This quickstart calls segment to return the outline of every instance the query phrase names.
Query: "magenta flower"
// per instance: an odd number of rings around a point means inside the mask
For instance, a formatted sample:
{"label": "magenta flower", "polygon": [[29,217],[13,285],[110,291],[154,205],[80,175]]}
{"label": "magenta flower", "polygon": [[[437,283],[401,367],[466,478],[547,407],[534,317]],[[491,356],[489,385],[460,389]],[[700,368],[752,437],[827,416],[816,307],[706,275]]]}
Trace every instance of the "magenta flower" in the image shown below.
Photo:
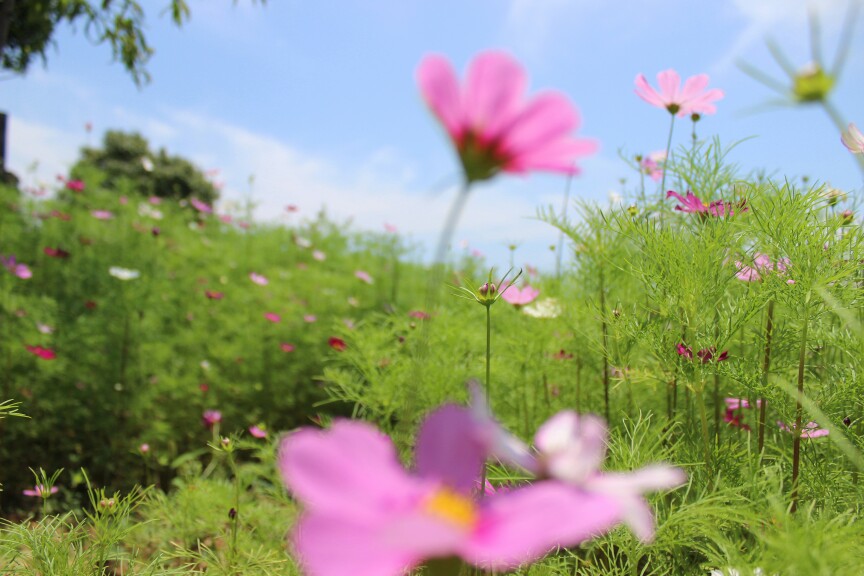
{"label": "magenta flower", "polygon": [[417,69],[417,79],[423,97],[454,143],[468,183],[493,178],[498,172],[521,173],[532,171],[546,171],[575,174],[579,171],[575,164],[576,158],[596,152],[597,144],[590,140],[574,138],[571,134],[580,126],[579,114],[565,95],[554,92],[543,92],[529,100],[525,99],[526,74],[520,65],[508,54],[496,50],[480,53],[471,63],[462,86],[450,63],[440,55],[425,56]]}
{"label": "magenta flower", "polygon": [[357,270],[354,274],[356,278],[367,284],[372,284],[375,282],[370,275],[366,272],[361,270]]}
{"label": "magenta flower", "polygon": [[[697,197],[690,191],[686,191],[686,198],[673,191],[667,191],[667,198],[672,197],[676,198],[681,204],[675,206],[675,210],[687,213],[696,213],[702,216],[725,217],[728,211],[728,216],[734,216],[736,206],[729,202],[725,202],[721,200],[714,201],[707,203]],[[746,200],[737,203],[737,207],[740,213],[746,212],[750,209],[746,206]]]}
{"label": "magenta flower", "polygon": [[287,487],[305,507],[291,537],[299,560],[306,573],[313,576],[401,576],[428,559],[457,556],[486,570],[505,571],[535,560],[559,546],[572,546],[611,527],[621,510],[613,498],[574,490],[557,482],[541,482],[521,488],[493,493],[478,502],[471,497],[487,454],[479,444],[471,441],[475,424],[467,409],[451,405],[438,409],[427,418],[418,434],[415,472],[404,470],[392,442],[369,424],[340,420],[328,430],[302,429],[282,441],[278,464]]}
{"label": "magenta flower", "polygon": [[850,123],[847,129],[841,133],[841,140],[850,152],[857,154],[864,154],[864,136],[854,123]]}
{"label": "magenta flower", "polygon": [[307,314],[303,316],[303,320],[308,323],[314,323],[317,321],[317,317],[315,315],[311,314]]}
{"label": "magenta flower", "polygon": [[0,256],[0,264],[8,270],[12,274],[21,279],[30,279],[32,276],[32,272],[27,265],[17,262],[16,258],[13,254],[7,257]]}
{"label": "magenta flower", "polygon": [[716,348],[712,345],[711,347],[699,350],[696,355],[700,359],[703,364],[709,363],[712,361],[716,362],[720,362],[728,360],[728,351],[724,351],[715,357],[716,352]]}
{"label": "magenta flower", "polygon": [[293,352],[296,348],[294,344],[288,343],[282,343],[281,342],[280,347],[282,351],[288,353]]}
{"label": "magenta flower", "polygon": [[647,175],[656,182],[658,182],[662,179],[663,171],[661,165],[666,159],[666,155],[665,151],[657,151],[659,152],[654,152],[643,158],[640,163],[640,168],[643,173]]}
{"label": "magenta flower", "polygon": [[676,353],[680,356],[684,357],[688,359],[692,359],[693,355],[692,348],[688,347],[683,343],[678,343],[676,346]]}
{"label": "magenta flower", "polygon": [[33,354],[42,359],[47,360],[52,360],[56,359],[56,352],[49,348],[45,348],[41,346],[37,346],[25,345],[26,350]]}
{"label": "magenta flower", "polygon": [[525,285],[521,290],[513,285],[509,284],[501,290],[500,298],[517,307],[517,308],[532,302],[539,296],[539,290],[528,285]]}
{"label": "magenta flower", "polygon": [[258,285],[265,285],[269,284],[269,280],[264,276],[254,272],[251,272],[249,276],[250,280],[254,283]]}
{"label": "magenta flower", "polygon": [[46,498],[51,495],[57,493],[60,489],[56,486],[51,486],[50,490],[46,488],[46,486],[42,484],[36,484],[33,489],[26,489],[22,491],[22,494],[29,497]]}
{"label": "magenta flower", "polygon": [[688,78],[682,88],[680,75],[672,68],[658,73],[657,77],[659,89],[658,93],[648,82],[643,74],[637,75],[635,82],[637,95],[650,104],[667,110],[671,114],[683,117],[693,114],[712,114],[717,112],[713,102],[723,98],[724,94],[721,90],[717,89],[706,90],[710,77],[706,74],[701,74]]}
{"label": "magenta flower", "polygon": [[207,299],[214,300],[220,300],[224,298],[224,293],[222,292],[217,291],[205,290],[205,295]]}
{"label": "magenta flower", "polygon": [[409,317],[422,320],[426,320],[431,318],[430,314],[421,310],[413,310],[408,313]]}
{"label": "magenta flower", "polygon": [[264,314],[264,318],[271,322],[276,323],[277,323],[281,322],[281,317],[277,314],[272,312],[268,312]]}
{"label": "magenta flower", "polygon": [[[742,422],[743,414],[743,410],[750,409],[751,405],[747,399],[743,398],[737,398],[727,397],[725,400],[726,408],[724,417],[724,421],[731,426],[737,427],[749,432],[752,427]],[[762,402],[760,398],[756,402],[757,407],[760,407]]]}
{"label": "magenta flower", "polygon": [[75,179],[77,180],[71,180],[66,182],[66,188],[71,191],[76,193],[80,193],[84,191],[85,185],[83,181]]}
{"label": "magenta flower", "polygon": [[109,220],[114,218],[114,214],[110,211],[106,210],[92,210],[91,215],[95,218],[101,220]]}
{"label": "magenta flower", "polygon": [[220,423],[222,419],[222,415],[220,411],[211,409],[209,410],[205,410],[202,415],[202,420],[204,424],[208,429],[213,428],[216,424]]}
{"label": "magenta flower", "polygon": [[[829,435],[830,431],[819,427],[815,421],[811,421],[805,424],[801,433],[801,437],[810,439],[822,437]],[[783,431],[795,434],[795,425],[788,426],[785,422],[777,420],[778,427]]]}
{"label": "magenta flower", "polygon": [[213,212],[213,208],[208,204],[194,197],[189,198],[189,203],[199,212],[207,214],[211,214]]}
{"label": "magenta flower", "polygon": [[340,352],[346,350],[347,346],[346,342],[342,339],[338,337],[330,337],[328,340],[328,345],[333,349]]}
{"label": "magenta flower", "polygon": [[257,425],[253,425],[248,428],[248,433],[255,438],[262,439],[267,437],[267,433],[266,429],[262,426]]}
{"label": "magenta flower", "polygon": [[43,251],[46,255],[52,258],[64,259],[69,257],[70,253],[60,248],[44,247]]}

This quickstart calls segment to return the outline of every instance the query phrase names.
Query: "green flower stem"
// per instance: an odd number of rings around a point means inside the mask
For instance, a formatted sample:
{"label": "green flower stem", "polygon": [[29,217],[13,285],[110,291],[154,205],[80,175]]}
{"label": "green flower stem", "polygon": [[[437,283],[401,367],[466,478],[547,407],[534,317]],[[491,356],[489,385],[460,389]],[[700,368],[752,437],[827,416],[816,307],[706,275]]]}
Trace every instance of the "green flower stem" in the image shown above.
{"label": "green flower stem", "polygon": [[666,193],[665,182],[670,160],[672,138],[675,120],[675,114],[671,114],[671,118],[670,127],[667,140],[666,153],[663,165],[663,175],[661,180],[661,184],[660,195],[661,193],[660,202],[662,203],[664,199],[665,191]]}
{"label": "green flower stem", "polygon": [[229,569],[233,574],[236,563],[237,549],[238,524],[240,513],[240,494],[241,492],[239,470],[233,456],[233,452],[229,450],[227,453],[228,464],[232,474],[233,494],[233,503],[232,508],[235,512],[230,519],[230,533],[229,556]]}
{"label": "green flower stem", "polygon": [[800,466],[800,450],[803,416],[804,376],[809,318],[808,314],[809,310],[809,294],[804,308],[803,323],[799,352],[797,384],[796,413],[793,446],[792,488],[791,497],[791,506],[790,511],[795,513],[798,503],[798,481]]}
{"label": "green flower stem", "polygon": [[[489,412],[491,413],[492,409],[491,382],[491,302],[487,302],[485,306],[486,310],[486,343],[485,366],[485,396]],[[487,477],[487,467],[484,461],[481,475],[479,491],[479,498],[482,499],[485,494],[485,489]]]}
{"label": "green flower stem", "polygon": [[761,459],[764,446],[765,429],[767,410],[767,400],[764,393],[767,388],[771,357],[771,347],[773,332],[773,325],[774,303],[773,298],[768,304],[766,317],[764,356],[763,355],[762,386],[763,392],[761,402],[759,409],[758,432],[757,449]]}
{"label": "green flower stem", "polygon": [[608,348],[608,328],[606,320],[605,283],[604,269],[601,262],[599,269],[599,290],[602,338],[603,362],[603,373],[602,377],[604,394],[604,414],[607,422],[611,421],[610,420],[609,391],[609,371]]}
{"label": "green flower stem", "polygon": [[711,446],[709,429],[707,413],[704,396],[705,388],[704,378],[698,390],[693,391],[696,401],[700,416],[703,445],[703,450],[708,480],[709,489],[713,488],[713,470]]}
{"label": "green flower stem", "polygon": [[[558,244],[556,254],[556,278],[560,278],[562,261],[562,256],[564,240],[564,232],[562,228],[559,232]],[[561,213],[561,221],[566,223],[566,218],[573,176],[571,173],[567,178],[565,189],[565,193]]]}

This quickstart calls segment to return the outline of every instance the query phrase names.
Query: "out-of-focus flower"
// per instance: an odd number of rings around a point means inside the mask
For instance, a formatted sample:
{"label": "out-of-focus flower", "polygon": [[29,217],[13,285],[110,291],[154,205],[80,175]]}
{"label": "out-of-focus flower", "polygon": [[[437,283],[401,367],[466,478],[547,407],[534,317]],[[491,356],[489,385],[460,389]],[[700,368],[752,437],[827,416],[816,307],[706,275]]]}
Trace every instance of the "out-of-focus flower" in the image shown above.
{"label": "out-of-focus flower", "polygon": [[70,253],[60,248],[44,247],[43,251],[46,255],[53,258],[64,259],[69,257]]}
{"label": "out-of-focus flower", "polygon": [[109,268],[109,274],[114,277],[120,280],[127,281],[139,278],[140,274],[138,270],[129,269],[115,266]]}
{"label": "out-of-focus flower", "polygon": [[54,350],[37,345],[36,346],[26,345],[25,347],[27,351],[33,354],[42,359],[47,360],[52,360],[56,358],[56,353]]}
{"label": "out-of-focus flower", "polygon": [[[746,431],[750,431],[751,427],[742,421],[743,415],[743,411],[751,408],[750,402],[744,398],[739,398],[727,397],[725,400],[726,408],[724,417],[724,421],[731,426],[740,428]],[[757,407],[761,406],[762,401],[760,399],[756,401]]]}
{"label": "out-of-focus flower", "polygon": [[54,328],[52,326],[42,323],[37,323],[37,329],[40,333],[45,334],[50,334],[54,332]]}
{"label": "out-of-focus flower", "polygon": [[101,220],[109,220],[114,218],[114,214],[110,211],[106,210],[92,210],[91,215],[95,218]]}
{"label": "out-of-focus flower", "polygon": [[21,279],[30,279],[32,276],[32,272],[28,266],[22,263],[17,262],[16,258],[13,254],[7,257],[0,256],[0,264],[15,276]]}
{"label": "out-of-focus flower", "polygon": [[545,299],[539,300],[522,308],[522,312],[529,316],[536,318],[544,318],[546,319],[559,317],[562,312],[562,308],[556,298],[546,298]]}
{"label": "out-of-focus flower", "polygon": [[222,292],[217,291],[205,290],[205,295],[208,299],[213,300],[220,300],[224,298],[224,293]]}
{"label": "out-of-focus flower", "polygon": [[248,432],[255,438],[262,439],[267,437],[267,433],[266,428],[262,425],[253,425],[248,428]]}
{"label": "out-of-focus flower", "polygon": [[409,317],[422,320],[426,320],[430,318],[430,314],[427,313],[421,310],[413,310],[408,313]]}
{"label": "out-of-focus flower", "polygon": [[164,215],[159,209],[153,208],[151,204],[147,203],[140,203],[137,211],[140,216],[154,219],[159,220],[163,219]]}
{"label": "out-of-focus flower", "polygon": [[139,445],[138,449],[142,454],[146,454],[150,452],[150,445],[147,443],[143,443]]}
{"label": "out-of-focus flower", "polygon": [[288,343],[282,343],[281,342],[280,347],[282,351],[288,353],[293,352],[296,348],[294,344]]}
{"label": "out-of-focus flower", "polygon": [[295,237],[295,244],[302,248],[308,248],[312,246],[312,242],[308,239],[300,236],[296,236],[298,237]]}
{"label": "out-of-focus flower", "polygon": [[665,109],[671,114],[683,117],[693,114],[712,114],[716,112],[716,108],[713,103],[718,100],[723,98],[724,94],[722,90],[716,89],[706,90],[710,77],[706,74],[701,74],[688,78],[682,88],[680,75],[673,69],[668,69],[657,74],[659,93],[650,85],[643,74],[637,75],[635,82],[637,95],[650,104]]}
{"label": "out-of-focus flower", "polygon": [[249,275],[250,280],[255,284],[264,286],[269,284],[269,280],[264,276],[255,272],[251,272]]}
{"label": "out-of-focus flower", "polygon": [[36,484],[33,489],[26,489],[22,491],[22,494],[26,496],[40,498],[46,498],[51,495],[56,494],[60,489],[56,486],[52,486],[49,490],[44,484]]}
{"label": "out-of-focus flower", "polygon": [[304,323],[305,322],[309,323],[313,323],[317,322],[317,318],[315,315],[311,314],[307,314],[303,316]]}
{"label": "out-of-focus flower", "polygon": [[756,252],[754,256],[752,267],[745,265],[740,261],[735,261],[735,265],[738,271],[735,276],[740,280],[749,282],[760,281],[767,275],[773,272],[781,274],[785,272],[790,264],[789,258],[779,258],[775,264],[768,255]]}
{"label": "out-of-focus flower", "polygon": [[375,282],[370,275],[366,272],[361,270],[357,270],[354,274],[355,277],[361,281],[367,284],[372,284]]}
{"label": "out-of-focus flower", "polygon": [[517,307],[517,308],[533,302],[539,296],[539,290],[528,285],[525,285],[521,290],[513,285],[509,284],[501,290],[501,298],[507,302]]}
{"label": "out-of-focus flower", "polygon": [[[830,431],[827,429],[820,428],[818,424],[814,421],[811,421],[804,425],[801,433],[801,437],[810,439],[822,437],[829,435]],[[780,430],[794,434],[795,434],[795,426],[794,422],[790,427],[785,422],[778,420],[777,424]]]}
{"label": "out-of-focus flower", "polygon": [[665,151],[655,151],[640,160],[640,170],[646,175],[656,182],[661,180],[663,173],[662,163],[666,161],[666,155]]}
{"label": "out-of-focus flower", "polygon": [[527,79],[522,67],[510,56],[502,52],[490,51],[479,54],[471,63],[462,87],[451,65],[442,55],[425,56],[418,67],[417,78],[423,98],[449,135],[459,155],[466,181],[471,182],[493,178],[498,172],[523,173],[540,170],[572,174],[579,173],[575,163],[578,158],[596,152],[597,146],[594,141],[576,138],[571,135],[580,125],[578,112],[564,95],[556,92],[544,92],[526,101],[524,94]]}
{"label": "out-of-focus flower", "polygon": [[565,360],[574,359],[574,355],[571,353],[567,353],[562,347],[559,351],[552,355],[553,358],[559,360]]}
{"label": "out-of-focus flower", "polygon": [[148,202],[153,205],[157,205],[161,204],[162,200],[159,196],[151,196],[148,198]]}
{"label": "out-of-focus flower", "polygon": [[297,206],[293,204],[290,204],[285,207],[286,212],[292,213],[296,212],[299,210],[298,206]]}
{"label": "out-of-focus flower", "polygon": [[312,253],[312,257],[317,261],[322,261],[326,260],[326,255],[323,251],[319,250],[314,250]]}
{"label": "out-of-focus flower", "polygon": [[276,323],[277,323],[281,322],[281,317],[277,314],[272,312],[268,312],[264,314],[264,318],[271,322]]}
{"label": "out-of-focus flower", "polygon": [[141,158],[141,165],[143,169],[147,172],[152,172],[154,168],[154,164],[149,157],[145,156]]}
{"label": "out-of-focus flower", "polygon": [[216,410],[208,409],[203,412],[202,417],[202,422],[208,429],[213,428],[216,424],[220,423],[222,419],[222,415],[220,411]]}
{"label": "out-of-focus flower", "polygon": [[718,200],[707,203],[697,197],[690,191],[686,191],[686,198],[673,191],[667,191],[667,198],[671,197],[675,198],[681,203],[675,206],[675,210],[687,213],[696,213],[701,216],[726,217],[728,212],[728,216],[734,216],[736,208],[739,213],[747,212],[749,209],[746,205],[746,201],[743,200],[735,204]]}
{"label": "out-of-focus flower", "polygon": [[841,140],[850,152],[857,154],[864,154],[864,136],[854,123],[850,123],[845,131],[841,132]]}
{"label": "out-of-focus flower", "polygon": [[202,213],[209,214],[213,213],[213,208],[208,204],[192,196],[189,200],[190,205],[197,211]]}
{"label": "out-of-focus flower", "polygon": [[388,223],[384,223],[383,226],[386,232],[393,234],[394,234],[398,233],[398,229],[395,225]]}
{"label": "out-of-focus flower", "polygon": [[85,189],[85,184],[83,181],[75,179],[77,180],[70,180],[66,182],[65,187],[69,190],[76,193],[82,193]]}
{"label": "out-of-focus flower", "polygon": [[692,348],[686,346],[683,342],[676,345],[676,353],[680,356],[688,359],[692,359],[693,355]]}
{"label": "out-of-focus flower", "polygon": [[701,349],[697,352],[697,356],[701,361],[704,364],[711,362],[711,361],[718,362],[726,361],[728,358],[728,351],[724,351],[715,357],[716,352],[716,348],[714,346],[708,347],[710,348]]}
{"label": "out-of-focus flower", "polygon": [[347,349],[347,345],[345,341],[338,337],[330,337],[328,340],[328,345],[333,349],[337,351],[343,351]]}

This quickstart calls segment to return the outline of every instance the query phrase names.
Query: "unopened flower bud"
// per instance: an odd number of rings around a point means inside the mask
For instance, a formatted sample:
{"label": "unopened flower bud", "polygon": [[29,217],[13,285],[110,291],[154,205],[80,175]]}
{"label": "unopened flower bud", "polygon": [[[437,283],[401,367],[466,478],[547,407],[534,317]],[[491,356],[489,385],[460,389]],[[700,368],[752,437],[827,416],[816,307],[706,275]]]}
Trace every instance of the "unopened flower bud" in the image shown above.
{"label": "unopened flower bud", "polygon": [[226,437],[222,437],[221,440],[221,444],[223,447],[227,447],[231,444],[231,440],[230,439]]}
{"label": "unopened flower bud", "polygon": [[692,113],[691,116],[691,121],[695,122],[694,123],[699,121],[701,118],[700,114],[696,113]]}
{"label": "unopened flower bud", "polygon": [[228,513],[228,516],[230,520],[234,520],[236,518],[237,514],[236,508],[231,507]]}
{"label": "unopened flower bud", "polygon": [[103,498],[99,503],[99,506],[104,509],[107,508],[113,508],[115,505],[115,500],[112,498],[107,499]]}
{"label": "unopened flower bud", "polygon": [[851,426],[852,420],[852,419],[848,416],[843,419],[843,421],[844,425],[848,427]]}
{"label": "unopened flower bud", "polygon": [[494,283],[486,282],[478,290],[480,294],[485,297],[492,296],[498,291]]}

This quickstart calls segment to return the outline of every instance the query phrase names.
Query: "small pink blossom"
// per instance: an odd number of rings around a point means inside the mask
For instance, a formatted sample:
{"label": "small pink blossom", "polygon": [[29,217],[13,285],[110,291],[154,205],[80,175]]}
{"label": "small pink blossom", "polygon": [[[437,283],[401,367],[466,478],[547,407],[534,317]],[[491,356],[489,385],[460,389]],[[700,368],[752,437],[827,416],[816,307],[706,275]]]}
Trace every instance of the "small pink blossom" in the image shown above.
{"label": "small pink blossom", "polygon": [[264,314],[264,318],[273,323],[277,323],[281,322],[281,317],[277,314],[272,312],[268,312]]}
{"label": "small pink blossom", "polygon": [[249,275],[250,280],[254,283],[258,285],[264,286],[269,284],[269,280],[264,276],[255,272],[251,272]]}
{"label": "small pink blossom", "polygon": [[224,293],[217,291],[205,290],[205,295],[207,299],[212,300],[220,300],[224,298]]}
{"label": "small pink blossom", "polygon": [[267,432],[265,428],[260,425],[253,425],[248,428],[248,433],[255,438],[262,439],[267,437]]}
{"label": "small pink blossom", "polygon": [[51,495],[56,494],[60,489],[56,486],[51,486],[50,490],[46,489],[46,487],[42,484],[36,484],[33,489],[26,489],[22,491],[22,494],[29,497],[46,498]]}
{"label": "small pink blossom", "polygon": [[303,316],[303,320],[308,323],[313,323],[317,322],[317,318],[315,315],[311,314],[307,314]]}
{"label": "small pink blossom", "polygon": [[517,307],[517,308],[533,302],[539,296],[539,290],[528,285],[525,285],[521,290],[513,285],[509,284],[501,290],[500,298],[507,302]]}
{"label": "small pink blossom", "polygon": [[676,351],[678,355],[688,359],[692,359],[693,355],[692,348],[691,348],[683,343],[678,343],[676,346]]}
{"label": "small pink blossom", "polygon": [[106,210],[92,210],[91,215],[95,218],[101,220],[109,220],[114,218],[114,214],[110,211]]}
{"label": "small pink blossom", "polygon": [[666,160],[666,155],[665,151],[655,151],[642,159],[640,163],[640,168],[642,172],[656,182],[661,181],[663,173],[662,163]]}
{"label": "small pink blossom", "polygon": [[312,257],[317,261],[322,261],[326,260],[326,255],[323,251],[319,250],[314,250],[312,253]]}
{"label": "small pink blossom", "polygon": [[789,258],[779,258],[775,264],[768,255],[756,252],[753,261],[753,266],[744,265],[741,261],[735,261],[735,265],[738,270],[735,277],[740,280],[748,282],[760,281],[767,275],[773,272],[784,273],[790,265]]}
{"label": "small pink blossom", "polygon": [[65,185],[67,189],[71,191],[77,193],[82,193],[85,189],[85,185],[83,181],[75,179],[77,180],[71,180],[67,181]]}
{"label": "small pink blossom", "polygon": [[50,334],[54,332],[54,328],[52,326],[45,324],[41,323],[37,323],[37,329],[40,333],[45,334]]}
{"label": "small pink blossom", "polygon": [[500,172],[523,174],[532,171],[548,171],[575,175],[579,170],[575,163],[578,158],[596,152],[597,144],[593,141],[574,137],[572,133],[580,126],[579,114],[566,96],[557,92],[547,91],[527,100],[524,93],[527,82],[526,74],[518,62],[504,52],[488,51],[480,54],[471,62],[462,86],[450,63],[442,56],[430,55],[423,58],[417,70],[417,78],[422,96],[433,113],[448,133],[455,146],[468,182],[487,180]]}
{"label": "small pink blossom", "polygon": [[56,359],[56,352],[49,348],[45,348],[41,346],[37,346],[25,345],[26,350],[33,354],[42,359],[47,360],[52,360]]}
{"label": "small pink blossom", "polygon": [[211,214],[213,212],[213,208],[208,204],[194,197],[189,198],[189,202],[193,208],[195,208],[199,212],[207,214]]}
{"label": "small pink blossom", "polygon": [[233,218],[230,214],[219,215],[219,220],[224,223],[228,224],[232,223],[233,219]]}
{"label": "small pink blossom", "polygon": [[151,196],[148,198],[148,202],[153,205],[158,205],[162,203],[162,199],[160,197],[156,196]]}
{"label": "small pink blossom", "polygon": [[393,234],[394,234],[398,233],[398,229],[395,225],[388,223],[384,222],[383,226],[386,232]]}
{"label": "small pink blossom", "polygon": [[637,95],[650,104],[665,109],[671,114],[683,117],[693,114],[713,114],[717,111],[713,103],[725,97],[723,91],[716,89],[706,90],[710,77],[706,74],[701,74],[688,78],[682,88],[680,75],[674,69],[668,69],[657,74],[659,93],[650,85],[643,74],[637,75],[635,82]]}
{"label": "small pink blossom", "polygon": [[367,284],[372,284],[375,282],[370,275],[366,272],[361,270],[357,270],[354,274],[355,277],[361,281]]}
{"label": "small pink blossom", "polygon": [[[827,429],[820,428],[815,421],[811,421],[804,425],[801,433],[801,437],[810,439],[828,436],[831,432]],[[795,427],[794,423],[790,426],[785,423],[785,422],[778,420],[777,425],[782,431],[794,434],[795,432]]]}
{"label": "small pink blossom", "polygon": [[203,412],[202,416],[202,420],[204,424],[208,429],[213,428],[216,424],[220,423],[222,419],[222,415],[220,411],[216,410],[208,409]]}
{"label": "small pink blossom", "polygon": [[280,347],[282,351],[288,353],[293,352],[296,348],[294,344],[288,343],[282,343],[281,342]]}
{"label": "small pink blossom", "polygon": [[686,198],[682,196],[678,193],[671,190],[667,192],[667,198],[674,197],[681,203],[675,206],[675,210],[687,213],[696,213],[704,217],[709,215],[715,217],[726,217],[728,209],[728,216],[734,216],[736,207],[740,213],[746,212],[750,209],[746,206],[746,201],[742,201],[735,204],[719,200],[708,203],[698,198],[690,191],[686,191]]}
{"label": "small pink blossom", "polygon": [[431,316],[427,313],[421,310],[415,310],[408,313],[409,317],[417,319],[424,320],[429,319]]}
{"label": "small pink blossom", "polygon": [[128,203],[128,198],[125,196],[120,196],[119,199],[119,203],[122,205],[127,205]]}
{"label": "small pink blossom", "polygon": [[70,253],[60,248],[44,247],[43,251],[46,255],[53,258],[64,259],[69,257]]}
{"label": "small pink blossom", "polygon": [[150,452],[150,445],[147,443],[144,443],[140,444],[138,449],[142,454],[146,454]]}
{"label": "small pink blossom", "polygon": [[287,206],[286,204],[285,210],[289,213],[294,213],[298,211],[299,209],[297,205],[292,204],[288,204]]}
{"label": "small pink blossom", "polygon": [[328,340],[328,345],[333,349],[337,351],[343,351],[347,349],[347,345],[345,341],[338,337],[330,337]]}
{"label": "small pink blossom", "polygon": [[851,152],[857,154],[864,154],[864,136],[854,123],[850,123],[847,129],[841,133],[841,140],[845,147]]}
{"label": "small pink blossom", "polygon": [[32,272],[27,265],[17,262],[16,258],[13,254],[7,257],[0,256],[0,264],[16,277],[26,280],[32,278]]}

